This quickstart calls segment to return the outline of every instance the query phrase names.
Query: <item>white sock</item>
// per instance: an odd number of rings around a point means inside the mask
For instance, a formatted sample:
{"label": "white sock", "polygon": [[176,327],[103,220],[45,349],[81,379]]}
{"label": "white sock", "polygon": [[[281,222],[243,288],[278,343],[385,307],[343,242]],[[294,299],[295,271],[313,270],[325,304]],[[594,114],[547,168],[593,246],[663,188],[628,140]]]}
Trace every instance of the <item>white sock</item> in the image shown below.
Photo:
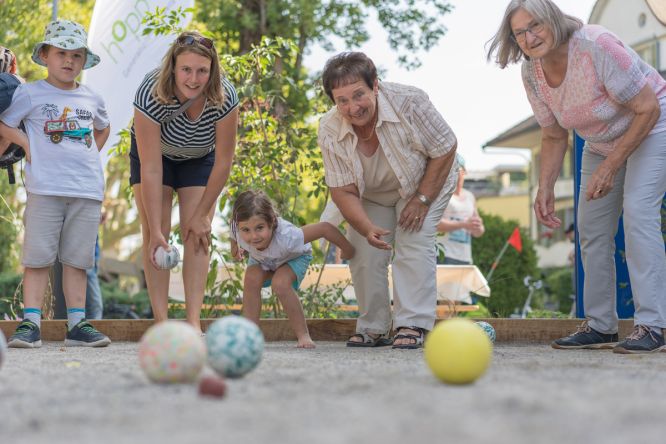
{"label": "white sock", "polygon": [[41,313],[42,313],[41,309],[37,308],[24,308],[24,318],[25,320],[29,320],[34,323],[39,327],[41,327]]}
{"label": "white sock", "polygon": [[68,330],[70,330],[82,320],[85,318],[85,308],[68,308],[67,312],[68,324]]}

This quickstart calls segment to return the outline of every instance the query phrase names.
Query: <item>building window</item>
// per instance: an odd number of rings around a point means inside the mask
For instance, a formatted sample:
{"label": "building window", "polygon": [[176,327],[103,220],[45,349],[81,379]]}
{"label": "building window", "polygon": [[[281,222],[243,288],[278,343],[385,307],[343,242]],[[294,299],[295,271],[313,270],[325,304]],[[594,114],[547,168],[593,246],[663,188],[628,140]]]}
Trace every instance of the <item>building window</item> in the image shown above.
{"label": "building window", "polygon": [[652,41],[646,42],[636,46],[634,49],[636,52],[644,61],[658,70],[660,69],[658,65],[658,43],[657,39]]}

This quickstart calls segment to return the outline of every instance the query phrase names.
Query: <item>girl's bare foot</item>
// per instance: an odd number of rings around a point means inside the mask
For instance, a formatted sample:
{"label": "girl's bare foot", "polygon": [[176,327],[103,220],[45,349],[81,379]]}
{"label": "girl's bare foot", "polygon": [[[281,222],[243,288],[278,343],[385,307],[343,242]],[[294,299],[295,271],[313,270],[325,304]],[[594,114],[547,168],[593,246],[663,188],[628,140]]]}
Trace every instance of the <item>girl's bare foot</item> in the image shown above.
{"label": "girl's bare foot", "polygon": [[313,349],[313,348],[317,347],[308,334],[308,336],[301,338],[299,338],[297,344],[297,348]]}

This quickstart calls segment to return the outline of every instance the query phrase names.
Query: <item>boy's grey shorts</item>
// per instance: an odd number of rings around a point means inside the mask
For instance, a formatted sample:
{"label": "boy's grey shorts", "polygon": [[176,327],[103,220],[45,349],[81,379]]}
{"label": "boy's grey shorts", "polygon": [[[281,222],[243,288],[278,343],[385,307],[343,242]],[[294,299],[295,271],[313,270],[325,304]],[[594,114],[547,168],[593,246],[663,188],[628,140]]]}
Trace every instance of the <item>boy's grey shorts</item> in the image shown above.
{"label": "boy's grey shorts", "polygon": [[93,199],[70,197],[40,195],[28,193],[24,217],[25,231],[22,262],[23,266],[31,268],[43,268],[53,266],[58,256],[63,264],[82,269],[92,268],[94,263],[94,253],[95,243],[99,228],[102,202]]}

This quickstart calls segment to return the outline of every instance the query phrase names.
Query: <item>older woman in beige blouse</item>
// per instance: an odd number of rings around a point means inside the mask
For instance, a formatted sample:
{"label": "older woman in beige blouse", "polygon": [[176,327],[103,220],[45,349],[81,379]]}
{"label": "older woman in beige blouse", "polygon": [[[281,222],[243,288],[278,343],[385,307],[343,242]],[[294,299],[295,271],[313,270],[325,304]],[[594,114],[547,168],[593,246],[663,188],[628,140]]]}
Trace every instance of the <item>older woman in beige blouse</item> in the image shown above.
{"label": "older woman in beige blouse", "polygon": [[[456,148],[456,137],[423,91],[414,87],[379,81],[374,63],[364,53],[348,52],[332,57],[326,64],[322,77],[324,90],[336,105],[320,119],[318,139],[324,161],[325,175],[334,206],[329,205],[322,218],[334,223],[346,220],[350,226],[348,238],[356,248],[356,256],[349,262],[353,284],[359,307],[356,332],[346,344],[355,347],[372,347],[393,344],[394,348],[421,348],[425,335],[433,327],[436,315],[436,269],[435,244],[436,228],[455,186],[458,168],[453,168]],[[393,317],[389,294],[388,263],[392,263],[393,287]],[[392,324],[397,333],[393,339],[389,338]]]}

